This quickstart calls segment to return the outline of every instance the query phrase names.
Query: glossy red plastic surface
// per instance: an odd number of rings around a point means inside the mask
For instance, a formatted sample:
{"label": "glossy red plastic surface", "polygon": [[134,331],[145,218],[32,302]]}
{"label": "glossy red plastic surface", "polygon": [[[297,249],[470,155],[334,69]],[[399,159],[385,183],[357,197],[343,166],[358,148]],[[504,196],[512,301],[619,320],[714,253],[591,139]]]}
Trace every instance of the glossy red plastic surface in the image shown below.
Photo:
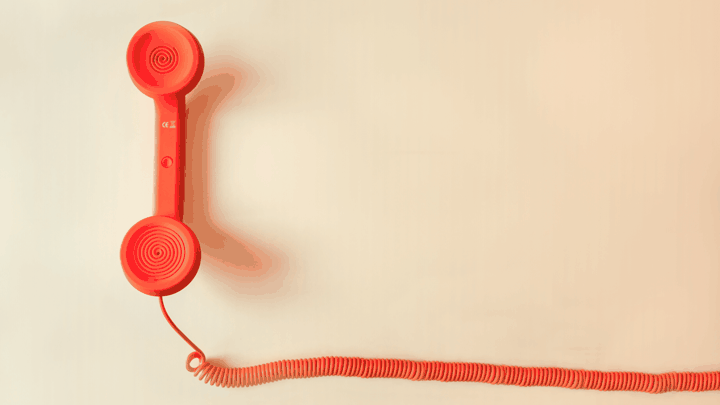
{"label": "glossy red plastic surface", "polygon": [[155,296],[164,296],[178,292],[189,284],[197,273],[200,261],[200,245],[194,233],[184,223],[169,217],[155,215],[144,219],[135,224],[127,233],[122,244],[121,261],[127,278],[134,287],[147,294]]}
{"label": "glossy red plastic surface", "polygon": [[136,86],[145,94],[151,97],[167,94],[186,94],[198,84],[204,68],[204,57],[201,46],[197,40],[188,30],[177,24],[165,21],[159,21],[148,24],[137,31],[130,41],[126,55],[128,68],[132,79]]}
{"label": "glossy red plastic surface", "polygon": [[160,296],[172,294],[187,286],[196,274],[200,263],[200,249],[198,240],[190,228],[182,223],[185,167],[186,118],[185,109],[185,95],[198,84],[204,70],[204,55],[197,39],[186,29],[175,23],[162,21],[148,24],[140,29],[131,39],[127,52],[127,63],[130,77],[139,90],[154,99],[158,118],[156,168],[157,178],[156,187],[155,215],[140,221],[127,232],[121,247],[121,260],[125,274],[132,285],[140,291],[149,295]]}

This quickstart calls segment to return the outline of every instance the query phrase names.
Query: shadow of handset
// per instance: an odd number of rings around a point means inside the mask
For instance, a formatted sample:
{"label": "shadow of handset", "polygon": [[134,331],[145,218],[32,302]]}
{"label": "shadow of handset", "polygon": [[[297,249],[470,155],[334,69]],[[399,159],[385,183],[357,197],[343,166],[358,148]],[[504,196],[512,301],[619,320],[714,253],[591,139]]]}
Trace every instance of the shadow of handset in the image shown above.
{"label": "shadow of handset", "polygon": [[202,247],[204,262],[209,265],[202,270],[234,292],[249,295],[266,295],[276,293],[281,290],[288,271],[284,254],[275,248],[245,235],[241,238],[225,229],[217,219],[217,210],[212,210],[213,183],[210,176],[213,153],[214,117],[221,116],[223,112],[240,104],[245,98],[261,81],[255,69],[230,56],[218,56],[207,61],[204,78],[193,92],[188,95],[187,110],[187,149],[185,203],[184,221],[196,233]]}

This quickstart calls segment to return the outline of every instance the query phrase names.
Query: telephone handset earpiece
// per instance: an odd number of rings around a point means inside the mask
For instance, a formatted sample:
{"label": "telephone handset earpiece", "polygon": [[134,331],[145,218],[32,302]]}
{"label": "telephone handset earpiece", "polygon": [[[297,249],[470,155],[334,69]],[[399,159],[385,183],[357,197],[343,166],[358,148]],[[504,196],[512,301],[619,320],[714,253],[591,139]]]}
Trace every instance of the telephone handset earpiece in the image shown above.
{"label": "telephone handset earpiece", "polygon": [[184,194],[186,117],[185,110],[185,95],[198,84],[204,70],[204,54],[198,41],[188,30],[175,23],[161,21],[151,23],[141,28],[131,39],[127,52],[127,64],[131,78],[140,91],[154,99],[158,117],[157,159],[155,164],[157,176],[155,215],[141,220],[128,231],[121,245],[121,260],[124,272],[130,283],[141,292],[154,296],[164,296],[176,293],[188,285],[197,273],[201,256],[200,245],[193,231],[182,222]]}

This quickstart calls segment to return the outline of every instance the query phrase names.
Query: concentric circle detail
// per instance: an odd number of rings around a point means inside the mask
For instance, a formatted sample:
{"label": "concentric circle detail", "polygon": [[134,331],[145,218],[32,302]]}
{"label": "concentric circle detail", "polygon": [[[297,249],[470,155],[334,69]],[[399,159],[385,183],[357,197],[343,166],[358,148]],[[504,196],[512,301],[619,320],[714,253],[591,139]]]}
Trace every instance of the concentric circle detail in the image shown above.
{"label": "concentric circle detail", "polygon": [[158,73],[167,73],[173,70],[178,65],[178,54],[175,48],[162,45],[152,50],[149,57],[150,66]]}
{"label": "concentric circle detail", "polygon": [[144,228],[137,238],[137,242],[133,247],[136,264],[141,271],[145,274],[149,281],[156,281],[168,278],[181,270],[184,262],[186,253],[184,244],[180,236],[171,228],[160,226],[149,226]]}
{"label": "concentric circle detail", "polygon": [[189,284],[195,276],[199,267],[201,256],[201,249],[196,236],[188,226],[174,218],[163,216],[151,216],[136,223],[126,234],[121,247],[120,256],[125,276],[134,287],[145,294],[156,296],[163,296],[173,294],[181,290]]}

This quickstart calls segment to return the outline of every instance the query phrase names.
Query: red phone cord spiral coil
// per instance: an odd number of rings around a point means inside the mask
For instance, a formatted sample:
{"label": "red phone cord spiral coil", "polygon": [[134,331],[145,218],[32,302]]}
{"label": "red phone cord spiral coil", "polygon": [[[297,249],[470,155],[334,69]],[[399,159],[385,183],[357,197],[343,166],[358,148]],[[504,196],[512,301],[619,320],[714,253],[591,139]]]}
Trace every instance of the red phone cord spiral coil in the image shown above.
{"label": "red phone cord spiral coil", "polygon": [[[208,364],[203,352],[183,334],[171,320],[165,309],[162,297],[160,297],[160,306],[165,317],[171,326],[195,351],[187,357],[186,368],[201,380],[216,386],[227,387],[247,387],[285,379],[306,378],[325,376],[339,376],[369,378],[399,378],[412,380],[467,381],[520,386],[546,386],[576,389],[590,389],[604,391],[637,391],[649,393],[662,393],[672,391],[707,391],[720,389],[720,371],[704,372],[672,372],[657,374],[634,372],[610,372],[552,367],[528,367],[459,362],[417,361],[394,359],[375,359],[340,357],[327,357],[293,360],[283,360],[250,367],[227,368]],[[196,367],[189,365],[195,358],[201,363]]]}

